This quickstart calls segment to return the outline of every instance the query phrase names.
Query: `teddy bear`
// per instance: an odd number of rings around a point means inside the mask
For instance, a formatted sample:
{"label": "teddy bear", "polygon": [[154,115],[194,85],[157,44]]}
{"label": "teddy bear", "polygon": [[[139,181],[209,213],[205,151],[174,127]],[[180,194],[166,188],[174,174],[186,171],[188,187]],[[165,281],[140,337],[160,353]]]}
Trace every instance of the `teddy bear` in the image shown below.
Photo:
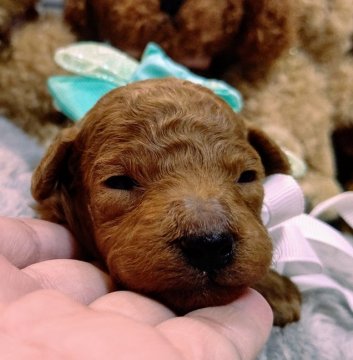
{"label": "teddy bear", "polygon": [[[299,178],[308,202],[308,209],[343,190],[342,186],[349,189],[348,180],[353,174],[352,158],[353,150],[349,136],[353,128],[353,65],[352,50],[353,28],[353,2],[348,0],[321,1],[315,0],[301,0],[296,2],[297,26],[297,36],[294,45],[274,64],[270,75],[255,83],[247,81],[234,67],[227,70],[224,76],[230,83],[237,86],[245,98],[244,115],[260,126],[296,158],[304,161],[306,169]],[[335,214],[326,214],[330,217]]]}
{"label": "teddy bear", "polygon": [[54,62],[54,53],[56,49],[76,41],[75,36],[60,15],[45,11],[37,11],[38,0],[0,0],[0,7],[0,68],[0,113],[11,119],[14,123],[36,139],[39,143],[46,145],[50,143],[61,127],[66,125],[66,121],[54,107],[46,83],[48,76],[64,72]]}
{"label": "teddy bear", "polygon": [[[334,130],[333,135],[333,143],[336,156],[337,176],[346,190],[353,190],[353,145],[352,141],[353,135],[353,28],[353,3],[350,1],[336,0],[333,4],[327,3],[326,8],[330,9],[331,16],[320,16],[321,23],[315,28],[311,29],[312,35],[316,32],[316,36],[318,43],[313,42],[308,50],[320,65],[327,78],[328,95],[333,106],[333,111],[332,118]],[[336,39],[332,37],[326,46],[320,42],[320,27],[330,34],[337,34]],[[327,10],[323,14],[328,14]],[[326,23],[326,27],[322,25]],[[314,39],[314,36],[309,35]]]}
{"label": "teddy bear", "polygon": [[[325,1],[307,1],[302,0],[303,6],[301,34],[301,45],[312,57],[326,77],[327,93],[333,109],[331,120],[333,125],[333,145],[336,156],[337,177],[345,189],[353,191],[353,146],[352,142],[353,130],[353,2],[345,0]],[[309,13],[315,13],[315,21],[310,19]]]}

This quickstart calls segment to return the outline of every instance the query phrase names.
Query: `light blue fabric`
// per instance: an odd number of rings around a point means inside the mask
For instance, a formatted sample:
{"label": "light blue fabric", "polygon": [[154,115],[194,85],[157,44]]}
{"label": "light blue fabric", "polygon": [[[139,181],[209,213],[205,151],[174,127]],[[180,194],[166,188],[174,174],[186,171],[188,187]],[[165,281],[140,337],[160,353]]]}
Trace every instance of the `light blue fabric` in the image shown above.
{"label": "light blue fabric", "polygon": [[[211,89],[216,94],[222,98],[231,106],[234,111],[239,112],[242,107],[242,99],[240,93],[235,89],[223,81],[204,78],[193,73],[183,66],[174,62],[166,54],[159,46],[153,43],[149,43],[144,52],[142,58],[135,71],[131,73],[131,78],[121,82],[117,81],[113,82],[101,78],[98,70],[96,74],[90,72],[89,76],[82,76],[82,71],[80,76],[54,76],[49,78],[48,83],[49,91],[53,98],[56,107],[68,117],[74,121],[79,121],[96,103],[105,94],[118,87],[123,86],[129,83],[147,79],[158,78],[173,77],[187,80],[202,85]],[[68,50],[68,55],[70,55],[70,50],[77,50],[73,44]],[[101,45],[92,43],[99,50]],[[105,71],[110,67],[103,66]],[[117,56],[119,56],[119,51],[117,50]],[[115,72],[120,69],[113,69]],[[64,48],[59,51],[65,51]],[[121,62],[119,66],[123,67]]]}
{"label": "light blue fabric", "polygon": [[142,56],[141,63],[131,78],[132,82],[154,78],[174,77],[187,80],[207,87],[224,100],[232,107],[234,111],[239,112],[242,107],[242,99],[240,93],[235,89],[223,81],[204,78],[193,73],[185,67],[175,62],[155,43],[149,43],[146,48]]}
{"label": "light blue fabric", "polygon": [[74,121],[79,121],[96,103],[99,99],[109,92],[117,87],[117,84],[96,78],[79,76],[54,76],[49,78],[48,83],[48,89],[54,100],[55,106],[69,118]]}

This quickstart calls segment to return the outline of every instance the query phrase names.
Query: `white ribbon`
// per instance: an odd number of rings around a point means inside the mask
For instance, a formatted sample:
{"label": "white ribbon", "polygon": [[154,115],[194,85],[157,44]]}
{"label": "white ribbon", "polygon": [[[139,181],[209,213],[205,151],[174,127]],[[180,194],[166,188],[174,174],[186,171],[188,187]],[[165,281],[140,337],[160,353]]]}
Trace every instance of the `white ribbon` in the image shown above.
{"label": "white ribbon", "polygon": [[274,244],[274,260],[273,267],[280,273],[290,277],[299,287],[303,291],[319,288],[327,288],[339,291],[343,296],[348,306],[353,312],[353,238],[340,232],[317,218],[328,210],[334,210],[340,216],[353,228],[353,192],[346,192],[321,203],[311,211],[309,215],[304,214],[304,199],[301,188],[292,177],[287,175],[277,174],[267,178],[264,184],[265,192],[264,205],[262,211],[262,220],[267,227]]}

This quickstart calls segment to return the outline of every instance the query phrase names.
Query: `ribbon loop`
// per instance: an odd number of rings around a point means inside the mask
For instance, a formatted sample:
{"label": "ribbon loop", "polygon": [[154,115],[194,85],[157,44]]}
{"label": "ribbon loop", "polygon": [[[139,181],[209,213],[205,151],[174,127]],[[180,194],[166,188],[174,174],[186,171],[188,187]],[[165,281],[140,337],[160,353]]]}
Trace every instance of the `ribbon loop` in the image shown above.
{"label": "ribbon loop", "polygon": [[132,58],[125,53],[114,48],[106,44],[99,44],[91,42],[82,42],[58,49],[54,57],[55,62],[64,69],[75,74],[91,77],[111,82],[119,86],[125,85],[130,81],[131,77],[139,66],[139,62]]}
{"label": "ribbon loop", "polygon": [[342,295],[351,311],[353,312],[353,238],[343,234],[329,225],[314,217],[319,216],[327,210],[335,210],[352,228],[353,222],[353,192],[343,193],[320,204],[309,214],[304,214],[302,193],[296,181],[285,175],[278,174],[267,178],[264,184],[265,194],[262,216],[274,243],[274,260],[273,267],[280,273],[290,277],[303,291],[320,288],[333,289]]}
{"label": "ribbon loop", "polygon": [[137,81],[154,78],[173,77],[184,79],[207,87],[229,104],[236,113],[242,109],[242,98],[238,91],[223,81],[204,78],[193,73],[185,67],[174,62],[157,44],[149,43],[144,52],[140,63],[123,52],[106,44],[91,42],[82,42],[58,50],[55,55],[55,60],[60,67],[80,76],[53,76],[48,79],[48,88],[58,109],[74,121],[79,121],[95,104],[105,94],[115,88]]}

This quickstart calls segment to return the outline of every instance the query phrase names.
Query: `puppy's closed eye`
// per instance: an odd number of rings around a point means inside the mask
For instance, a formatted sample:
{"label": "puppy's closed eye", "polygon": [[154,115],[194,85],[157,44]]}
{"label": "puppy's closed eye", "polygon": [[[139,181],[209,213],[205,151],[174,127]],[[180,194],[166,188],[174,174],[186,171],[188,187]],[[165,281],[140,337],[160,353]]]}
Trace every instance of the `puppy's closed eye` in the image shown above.
{"label": "puppy's closed eye", "polygon": [[121,175],[119,176],[112,176],[105,180],[104,183],[105,186],[111,189],[127,191],[130,191],[137,187],[138,187],[138,183],[132,178],[126,175]]}
{"label": "puppy's closed eye", "polygon": [[237,183],[249,183],[254,181],[257,180],[257,175],[256,171],[252,170],[247,170],[243,172],[242,172],[240,176],[237,180]]}

